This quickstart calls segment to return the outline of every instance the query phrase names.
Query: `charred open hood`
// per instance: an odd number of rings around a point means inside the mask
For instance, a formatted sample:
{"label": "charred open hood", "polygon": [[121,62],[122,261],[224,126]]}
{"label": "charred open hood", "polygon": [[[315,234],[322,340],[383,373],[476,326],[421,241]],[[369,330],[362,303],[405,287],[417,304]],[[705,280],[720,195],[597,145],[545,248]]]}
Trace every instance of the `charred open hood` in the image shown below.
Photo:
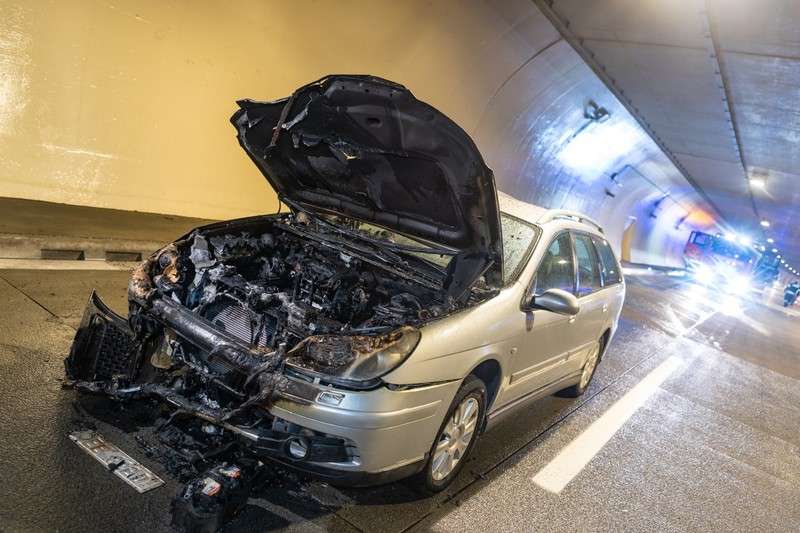
{"label": "charred open hood", "polygon": [[291,97],[272,102],[238,101],[240,108],[230,120],[237,127],[239,142],[280,196],[297,204],[339,213],[456,249],[462,259],[458,268],[467,270],[454,275],[467,285],[484,270],[489,284],[498,284],[501,278],[502,256],[500,221],[493,175],[468,134],[439,111],[417,99],[403,86],[384,79],[361,75],[332,75],[298,89]]}

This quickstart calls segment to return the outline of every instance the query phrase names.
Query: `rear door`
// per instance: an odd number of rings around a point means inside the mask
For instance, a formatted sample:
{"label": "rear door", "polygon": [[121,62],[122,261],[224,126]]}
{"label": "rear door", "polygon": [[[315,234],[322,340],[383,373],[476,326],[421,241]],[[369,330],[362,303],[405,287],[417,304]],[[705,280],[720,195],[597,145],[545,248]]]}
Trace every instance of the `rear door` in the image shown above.
{"label": "rear door", "polygon": [[602,266],[597,252],[589,234],[577,232],[572,232],[577,270],[577,294],[581,308],[575,319],[573,333],[574,345],[566,366],[567,372],[573,372],[581,369],[589,351],[600,338],[602,334],[608,307],[603,289],[602,276]]}
{"label": "rear door", "polygon": [[620,264],[617,260],[613,252],[609,243],[601,237],[593,236],[592,240],[600,258],[604,300],[607,305],[607,311],[603,328],[611,327],[617,320],[622,308],[624,302],[625,292]]}

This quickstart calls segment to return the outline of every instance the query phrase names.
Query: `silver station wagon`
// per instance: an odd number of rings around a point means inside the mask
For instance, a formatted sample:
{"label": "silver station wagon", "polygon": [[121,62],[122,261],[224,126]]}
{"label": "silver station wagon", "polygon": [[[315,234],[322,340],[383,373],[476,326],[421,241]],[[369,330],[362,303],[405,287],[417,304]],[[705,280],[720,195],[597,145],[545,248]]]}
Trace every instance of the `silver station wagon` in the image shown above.
{"label": "silver station wagon", "polygon": [[198,228],[153,254],[134,271],[129,286],[129,317],[116,316],[93,293],[66,363],[69,386],[118,401],[149,400],[173,410],[162,426],[184,433],[199,455],[237,464],[244,472],[276,461],[339,484],[372,484],[415,475],[421,487],[440,491],[456,477],[480,434],[507,413],[543,395],[578,396],[585,391],[615,331],[626,291],[619,265],[599,225],[577,213],[539,208],[497,192],[493,176],[470,137],[455,123],[396,83],[369,76],[333,75],[298,89],[291,97],[271,102],[241,101],[232,121],[241,145],[289,209],[281,213],[224,222]]}

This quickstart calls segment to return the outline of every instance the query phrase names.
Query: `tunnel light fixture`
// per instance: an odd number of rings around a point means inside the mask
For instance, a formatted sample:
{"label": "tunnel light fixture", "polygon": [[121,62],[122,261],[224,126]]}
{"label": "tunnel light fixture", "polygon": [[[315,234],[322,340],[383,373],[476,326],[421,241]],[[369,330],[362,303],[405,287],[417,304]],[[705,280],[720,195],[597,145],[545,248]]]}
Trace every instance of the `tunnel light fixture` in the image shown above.
{"label": "tunnel light fixture", "polygon": [[767,228],[771,225],[769,221],[765,219],[763,219],[760,221],[760,225],[763,227]]}
{"label": "tunnel light fixture", "polygon": [[783,256],[779,254],[775,257],[777,257],[779,259]]}
{"label": "tunnel light fixture", "polygon": [[767,238],[767,243],[771,244],[774,243],[774,239],[772,238]]}
{"label": "tunnel light fixture", "polygon": [[600,106],[592,100],[587,102],[584,108],[584,117],[592,121],[601,123],[604,122],[610,118],[610,112],[604,107]]}
{"label": "tunnel light fixture", "polygon": [[738,236],[737,239],[738,243],[744,246],[749,246],[752,244],[752,240],[750,237],[744,236]]}
{"label": "tunnel light fixture", "polygon": [[777,253],[778,251],[778,249],[774,248],[771,249],[772,253]]}
{"label": "tunnel light fixture", "polygon": [[764,189],[766,185],[766,180],[764,177],[758,176],[754,176],[749,179],[749,182],[751,186],[751,187],[759,189]]}

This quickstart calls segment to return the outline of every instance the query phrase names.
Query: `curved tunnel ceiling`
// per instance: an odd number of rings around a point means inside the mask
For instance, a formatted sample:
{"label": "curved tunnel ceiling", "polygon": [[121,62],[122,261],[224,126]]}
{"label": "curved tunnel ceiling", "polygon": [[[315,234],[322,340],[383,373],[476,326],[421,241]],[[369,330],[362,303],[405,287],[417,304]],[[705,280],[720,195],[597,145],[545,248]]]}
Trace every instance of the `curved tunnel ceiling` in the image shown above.
{"label": "curved tunnel ceiling", "polygon": [[[772,238],[792,266],[800,268],[800,229],[794,217],[800,203],[800,110],[800,31],[794,22],[800,17],[800,2],[793,0],[671,0],[597,0],[590,5],[580,0],[556,0],[549,3],[537,2],[582,54],[607,77],[629,107],[717,207],[727,223],[727,229],[763,239]],[[751,178],[766,180],[766,187],[750,186]],[[761,219],[770,222],[768,229],[761,228]]]}
{"label": "curved tunnel ceiling", "polygon": [[[716,222],[715,210],[686,180],[683,175],[533,3],[503,2],[492,4],[494,19],[498,15],[510,23],[475,54],[471,71],[479,76],[483,90],[461,114],[460,123],[466,126],[494,173],[500,189],[520,199],[543,206],[577,210],[591,215],[604,225],[610,240],[619,248],[626,228],[635,223],[629,261],[682,267],[682,250],[691,229],[713,230]],[[598,121],[590,117],[599,109],[609,114]],[[458,84],[466,86],[475,81],[464,79]]]}

